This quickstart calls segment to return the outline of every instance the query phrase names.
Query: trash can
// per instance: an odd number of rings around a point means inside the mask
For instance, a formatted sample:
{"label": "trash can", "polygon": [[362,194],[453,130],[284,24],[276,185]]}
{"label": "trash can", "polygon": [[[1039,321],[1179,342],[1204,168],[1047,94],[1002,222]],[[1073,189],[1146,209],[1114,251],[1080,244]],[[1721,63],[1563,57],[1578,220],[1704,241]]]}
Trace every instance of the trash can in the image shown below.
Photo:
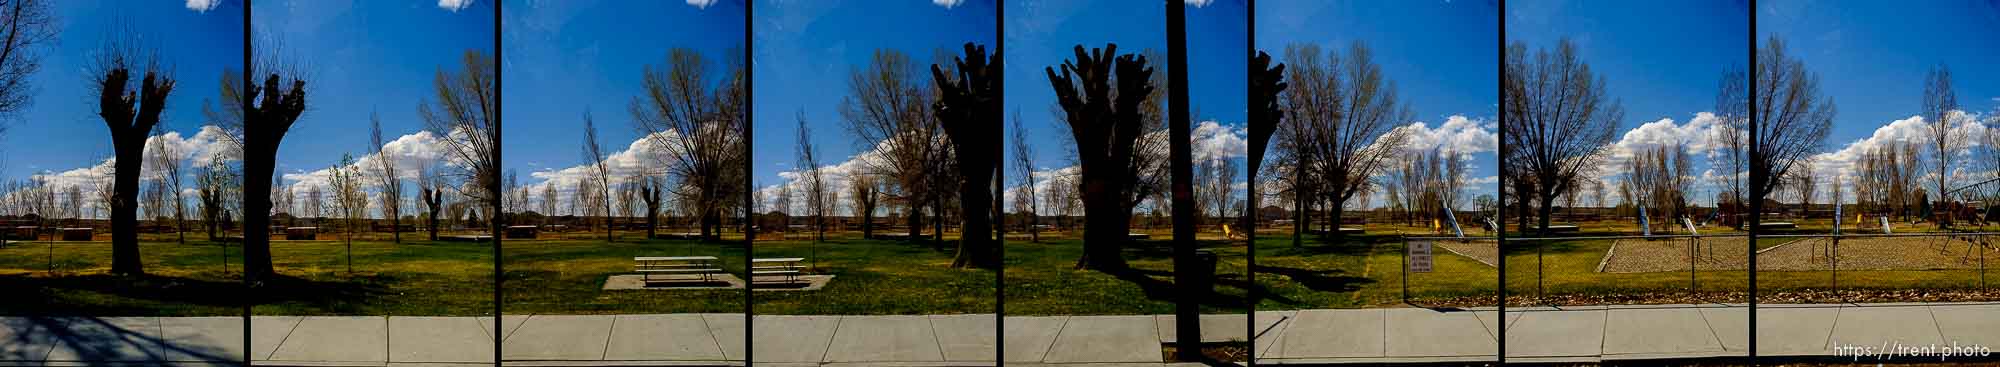
{"label": "trash can", "polygon": [[1192,271],[1186,278],[1189,291],[1196,292],[1195,297],[1203,297],[1212,292],[1217,262],[1217,257],[1212,251],[1205,249],[1197,249],[1195,253]]}

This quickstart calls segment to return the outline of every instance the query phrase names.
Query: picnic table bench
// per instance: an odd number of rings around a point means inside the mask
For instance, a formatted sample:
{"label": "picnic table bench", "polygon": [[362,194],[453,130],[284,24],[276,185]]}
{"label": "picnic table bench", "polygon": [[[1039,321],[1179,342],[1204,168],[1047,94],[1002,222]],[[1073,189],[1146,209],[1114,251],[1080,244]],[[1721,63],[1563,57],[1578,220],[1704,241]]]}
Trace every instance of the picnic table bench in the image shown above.
{"label": "picnic table bench", "polygon": [[788,283],[796,282],[803,271],[803,266],[798,264],[806,259],[797,257],[790,257],[786,258],[757,258],[751,260],[751,274],[753,278],[759,275],[783,275]]}
{"label": "picnic table bench", "polygon": [[715,274],[720,274],[723,270],[716,265],[717,258],[712,256],[674,256],[670,257],[634,257],[635,265],[635,271],[644,275],[643,279],[650,282],[652,274],[692,274],[699,275],[703,282],[715,281]]}

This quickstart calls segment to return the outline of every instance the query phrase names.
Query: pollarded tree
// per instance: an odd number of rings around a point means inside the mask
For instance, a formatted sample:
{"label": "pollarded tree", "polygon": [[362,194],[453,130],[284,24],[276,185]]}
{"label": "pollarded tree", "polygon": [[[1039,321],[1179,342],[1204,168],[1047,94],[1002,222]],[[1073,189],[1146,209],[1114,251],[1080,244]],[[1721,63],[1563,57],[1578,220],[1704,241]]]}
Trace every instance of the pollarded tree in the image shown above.
{"label": "pollarded tree", "polygon": [[692,49],[677,48],[669,51],[665,68],[647,67],[643,76],[644,93],[631,102],[630,109],[639,130],[646,133],[653,152],[664,156],[656,158],[665,164],[667,174],[677,180],[673,192],[677,202],[691,207],[698,218],[703,241],[719,241],[723,213],[734,209],[742,197],[745,153],[744,145],[745,63],[734,55],[729,58],[721,75],[712,75],[710,61]]}
{"label": "pollarded tree", "polygon": [[1575,177],[1597,166],[1603,160],[1623,112],[1620,102],[1610,100],[1605,96],[1603,76],[1591,72],[1588,64],[1580,60],[1575,45],[1566,38],[1559,41],[1553,53],[1545,49],[1536,52],[1530,60],[1525,44],[1515,43],[1506,51],[1502,109],[1504,145],[1510,147],[1502,158],[1508,165],[1509,181],[1518,183],[1517,199],[1525,205],[1534,204],[1539,228],[1546,233],[1555,201],[1565,193],[1574,189]]}
{"label": "pollarded tree", "polygon": [[418,166],[417,178],[418,188],[418,201],[424,205],[427,215],[425,219],[430,241],[436,241],[438,236],[441,212],[443,208],[443,192],[448,185],[443,182],[443,178],[436,174],[436,169],[432,163]]}
{"label": "pollarded tree", "polygon": [[383,216],[390,221],[392,236],[395,243],[400,243],[400,219],[402,212],[402,201],[403,185],[394,160],[383,150],[385,144],[378,115],[371,112],[371,150],[375,157],[372,173],[376,180],[380,193],[379,205]]}
{"label": "pollarded tree", "polygon": [[255,47],[258,52],[258,62],[248,75],[256,75],[259,69],[267,75],[261,85],[245,85],[232,73],[223,73],[221,108],[204,110],[211,120],[231,131],[230,137],[239,137],[243,154],[243,197],[245,276],[256,283],[274,274],[270,250],[270,218],[273,208],[271,196],[278,148],[288,131],[306,110],[305,83],[302,71],[278,61],[276,47]]}
{"label": "pollarded tree", "polygon": [[[144,273],[139,253],[137,231],[137,207],[142,163],[147,142],[175,85],[173,77],[164,73],[153,51],[140,49],[134,44],[115,42],[101,49],[92,68],[92,86],[98,97],[98,114],[109,129],[114,149],[114,175],[111,223],[113,258],[112,273],[126,275],[140,275]],[[135,90],[131,83],[136,69],[144,74]]]}
{"label": "pollarded tree", "polygon": [[651,239],[655,237],[658,217],[662,208],[663,201],[662,192],[665,186],[660,178],[650,175],[645,175],[637,179],[640,184],[639,189],[639,196],[645,206],[645,224],[646,238]]}
{"label": "pollarded tree", "polygon": [[1054,67],[1045,68],[1045,74],[1052,85],[1074,141],[1081,171],[1077,184],[1085,214],[1085,253],[1077,265],[1107,271],[1116,271],[1128,268],[1121,254],[1122,244],[1128,240],[1133,197],[1130,192],[1138,179],[1131,168],[1136,156],[1142,155],[1140,141],[1158,121],[1140,110],[1147,100],[1157,98],[1152,69],[1144,56],[1117,53],[1116,44],[1102,49],[1085,50],[1081,45],[1074,47],[1075,59],[1063,62],[1059,76]]}
{"label": "pollarded tree", "polygon": [[984,47],[968,43],[964,45],[965,56],[954,58],[951,74],[937,64],[931,67],[934,85],[939,89],[940,95],[932,108],[953,150],[959,187],[957,194],[963,228],[959,251],[953,262],[954,267],[998,268],[999,264],[999,249],[995,241],[992,211],[994,194],[990,185],[1001,162],[1002,131],[1000,89],[1003,62],[998,52],[988,55]]}
{"label": "pollarded tree", "polygon": [[1247,179],[1248,184],[1247,203],[1246,208],[1251,212],[1244,215],[1247,223],[1243,226],[1254,249],[1256,222],[1261,199],[1259,174],[1266,150],[1284,115],[1280,105],[1281,95],[1289,86],[1285,79],[1285,64],[1272,65],[1272,56],[1260,51],[1251,58],[1249,87],[1250,93],[1247,131],[1249,143]]}
{"label": "pollarded tree", "polygon": [[[1800,161],[1819,151],[1824,144],[1836,111],[1832,101],[1820,95],[1818,88],[1818,77],[1807,70],[1802,62],[1788,54],[1779,38],[1773,36],[1758,49],[1754,77],[1755,115],[1749,127],[1755,138],[1752,144],[1754,154],[1750,154],[1750,203],[1757,205],[1765,200]],[[1907,160],[1915,161],[1914,157],[1906,157]]]}

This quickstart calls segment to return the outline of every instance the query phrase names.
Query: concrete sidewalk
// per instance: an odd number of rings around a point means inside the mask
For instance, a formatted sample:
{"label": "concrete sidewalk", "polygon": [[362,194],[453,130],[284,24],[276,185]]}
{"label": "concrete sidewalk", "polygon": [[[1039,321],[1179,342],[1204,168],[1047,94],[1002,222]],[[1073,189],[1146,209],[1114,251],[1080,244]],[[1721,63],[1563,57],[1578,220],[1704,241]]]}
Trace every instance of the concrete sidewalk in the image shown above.
{"label": "concrete sidewalk", "polygon": [[[250,348],[244,350],[241,317],[0,317],[0,366],[99,365],[115,362],[186,365],[230,364],[248,353],[257,365],[491,365],[494,335],[502,337],[503,359],[517,365],[741,365],[745,357],[745,318],[734,314],[659,314],[651,315],[521,315],[504,317],[498,331],[490,317],[415,317],[259,316],[252,319]],[[1266,364],[1456,363],[1494,361],[1500,315],[1492,309],[1445,311],[1416,308],[1271,311],[1259,312],[1255,354]],[[1747,307],[1730,304],[1508,309],[1508,362],[1585,362],[1742,356],[1747,346]],[[893,366],[982,366],[996,364],[996,322],[992,314],[888,316],[757,316],[754,320],[754,358],[760,366],[888,365]],[[2000,303],[1763,305],[1758,310],[1760,354],[1766,356],[1835,356],[1841,346],[2000,346]],[[1004,360],[1008,365],[1163,365],[1161,345],[1175,341],[1172,315],[1005,317]],[[1204,315],[1204,342],[1247,341],[1244,315]]]}
{"label": "concrete sidewalk", "polygon": [[[1507,350],[1509,363],[1565,363],[1747,356],[1748,308],[1741,304],[1663,305],[1508,308]],[[1491,308],[1447,312],[1416,308],[1394,309],[1324,310],[1297,311],[1256,342],[1258,361],[1263,364],[1408,363],[1496,361],[1497,312]],[[1769,357],[1835,357],[1842,346],[1861,346],[1880,349],[1886,346],[1981,346],[2000,349],[2000,303],[1852,304],[1760,305],[1758,309],[1759,355]]]}

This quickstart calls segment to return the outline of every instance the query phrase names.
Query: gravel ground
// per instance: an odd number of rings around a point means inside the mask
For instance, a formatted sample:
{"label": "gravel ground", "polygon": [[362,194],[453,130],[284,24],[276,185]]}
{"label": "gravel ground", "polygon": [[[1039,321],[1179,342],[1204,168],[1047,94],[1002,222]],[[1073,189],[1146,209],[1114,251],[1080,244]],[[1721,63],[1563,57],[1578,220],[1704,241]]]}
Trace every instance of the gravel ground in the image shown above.
{"label": "gravel ground", "polygon": [[[1921,238],[1862,238],[1841,240],[1839,248],[1839,267],[1843,270],[1905,270],[1972,269],[1979,267],[1976,249],[1970,258],[1962,257],[1969,243],[1955,240],[1939,249],[1939,239]],[[1613,273],[1686,271],[1689,263],[1687,242],[1682,240],[1619,240],[1603,271]],[[1826,256],[1827,239],[1809,239],[1796,241],[1768,249],[1758,255],[1759,271],[1821,271],[1829,269],[1829,260]],[[1704,241],[1696,262],[1698,270],[1741,270],[1747,268],[1745,253],[1746,239],[1712,239]],[[1988,250],[1988,267],[2000,267],[2000,252]],[[1713,256],[1708,256],[1712,244]]]}
{"label": "gravel ground", "polygon": [[[1684,239],[1653,240],[1626,239],[1617,241],[1602,271],[1610,273],[1624,273],[1686,271],[1690,263],[1688,241]],[[1747,267],[1746,254],[1747,238],[1723,238],[1719,239],[1702,239],[1694,263],[1698,270],[1741,270]]]}
{"label": "gravel ground", "polygon": [[[1496,243],[1492,241],[1438,241],[1433,246],[1468,257],[1485,264],[1490,267],[1495,266],[1495,262],[1498,257]],[[1438,251],[1433,251],[1435,256]]]}
{"label": "gravel ground", "polygon": [[[1975,246],[1969,257],[1965,256],[1969,242],[1955,240],[1945,243],[1943,238],[1907,238],[1866,238],[1840,240],[1839,245],[1839,268],[1843,270],[1924,270],[1947,269],[1975,269],[1979,267],[1978,251]],[[1794,242],[1759,255],[1760,269],[1777,270],[1825,270],[1830,267],[1824,255],[1826,239]],[[1988,249],[1987,254],[1989,266],[2000,265],[2000,253]],[[1766,267],[1766,261],[1773,264]]]}

